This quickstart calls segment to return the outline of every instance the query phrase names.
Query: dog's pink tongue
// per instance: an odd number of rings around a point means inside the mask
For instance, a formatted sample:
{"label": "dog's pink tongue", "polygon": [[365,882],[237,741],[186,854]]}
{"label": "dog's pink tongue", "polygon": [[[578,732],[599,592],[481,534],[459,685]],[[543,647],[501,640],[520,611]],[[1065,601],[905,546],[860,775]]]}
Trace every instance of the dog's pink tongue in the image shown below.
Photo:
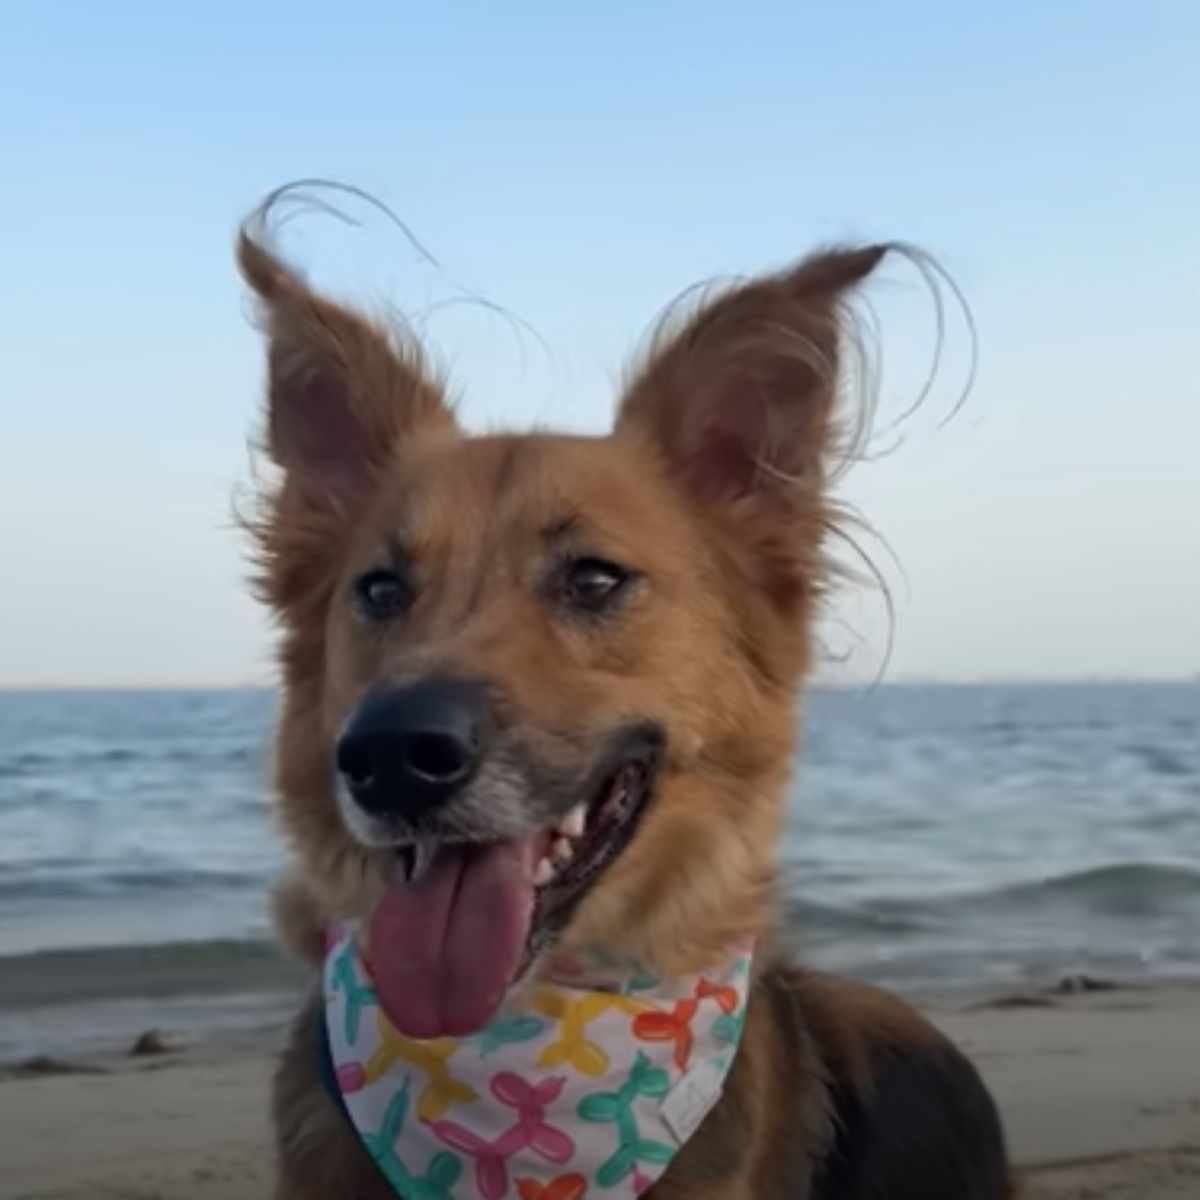
{"label": "dog's pink tongue", "polygon": [[486,1024],[495,1012],[519,968],[534,910],[532,838],[471,847],[441,846],[420,882],[393,887],[377,904],[368,927],[367,954],[380,1003],[397,1030],[405,1036],[423,1039],[471,1034]]}

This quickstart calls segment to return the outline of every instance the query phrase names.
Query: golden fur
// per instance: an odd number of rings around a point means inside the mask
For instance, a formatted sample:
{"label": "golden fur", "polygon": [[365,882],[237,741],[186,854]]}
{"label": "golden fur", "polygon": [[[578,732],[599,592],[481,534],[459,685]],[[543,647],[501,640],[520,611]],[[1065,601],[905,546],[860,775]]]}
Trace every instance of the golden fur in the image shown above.
{"label": "golden fur", "polygon": [[[278,806],[296,863],[276,902],[283,940],[306,959],[319,957],[322,922],[365,916],[385,885],[390,859],[352,840],[329,793],[331,745],[349,708],[374,682],[446,671],[501,681],[524,737],[544,762],[568,771],[602,732],[632,714],[664,729],[667,750],[650,806],[632,841],[584,899],[560,938],[562,948],[604,946],[663,973],[694,971],[718,960],[733,940],[752,933],[767,945],[774,916],[776,848],[796,740],[798,686],[810,667],[812,626],[826,580],[824,540],[835,519],[826,480],[838,447],[838,386],[847,298],[887,252],[887,246],[832,250],[715,296],[658,331],[628,381],[612,434],[596,439],[539,434],[471,437],[459,430],[439,379],[413,337],[317,295],[256,236],[241,235],[240,268],[261,302],[269,353],[267,451],[278,473],[255,523],[263,596],[281,622],[282,707],[277,747]],[[796,972],[765,952],[728,1094],[653,1191],[654,1197],[1001,1200],[1009,1187],[996,1115],[966,1061],[906,1006],[870,989]],[[390,1194],[317,1080],[311,1008],[302,1015],[276,1085],[281,1200],[381,1199]],[[597,625],[561,619],[539,588],[550,540],[634,566],[643,582],[618,616]],[[381,545],[401,542],[419,580],[418,598],[400,630],[366,637],[342,597]],[[963,1130],[944,1112],[913,1134],[893,1098],[919,1087],[948,1090],[979,1118]],[[913,1136],[931,1148],[920,1180],[906,1151]],[[979,1172],[960,1166],[964,1145],[978,1145]]]}

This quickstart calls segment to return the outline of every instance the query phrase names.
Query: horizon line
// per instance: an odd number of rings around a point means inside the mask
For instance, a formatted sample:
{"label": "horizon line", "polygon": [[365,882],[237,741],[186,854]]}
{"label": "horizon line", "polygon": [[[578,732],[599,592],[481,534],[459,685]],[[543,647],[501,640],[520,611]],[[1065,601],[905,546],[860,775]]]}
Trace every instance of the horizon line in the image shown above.
{"label": "horizon line", "polygon": [[[1092,675],[1032,676],[947,676],[911,674],[883,680],[814,678],[802,686],[831,690],[859,689],[868,691],[891,686],[1036,686],[1142,684],[1183,684],[1200,682],[1200,673],[1169,675],[1108,674],[1099,673]],[[109,681],[104,682],[38,681],[0,681],[0,695],[70,693],[132,693],[243,692],[276,690],[281,684],[266,679],[234,681]]]}

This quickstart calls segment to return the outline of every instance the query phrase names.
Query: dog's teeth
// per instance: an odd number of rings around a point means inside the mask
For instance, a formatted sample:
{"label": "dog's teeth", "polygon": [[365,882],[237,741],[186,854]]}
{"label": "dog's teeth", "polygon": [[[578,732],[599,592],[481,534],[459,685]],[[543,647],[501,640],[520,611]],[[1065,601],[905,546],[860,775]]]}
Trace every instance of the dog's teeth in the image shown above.
{"label": "dog's teeth", "polygon": [[559,826],[559,830],[566,838],[577,839],[584,833],[586,821],[586,806],[582,803],[577,805],[568,813]]}
{"label": "dog's teeth", "polygon": [[418,882],[426,873],[434,856],[435,844],[429,841],[422,840],[412,843],[405,843],[395,847],[396,865],[396,879],[399,884],[408,885]]}
{"label": "dog's teeth", "polygon": [[427,840],[420,840],[415,843],[414,864],[410,882],[418,882],[425,876],[433,860],[436,848],[435,842]]}
{"label": "dog's teeth", "polygon": [[573,856],[574,851],[570,841],[567,837],[559,837],[554,842],[551,848],[551,855],[555,863],[560,865],[565,863],[570,860]]}
{"label": "dog's teeth", "polygon": [[395,847],[395,872],[396,882],[405,885],[410,884],[413,880],[416,867],[417,848],[409,843]]}
{"label": "dog's teeth", "polygon": [[533,882],[536,887],[542,887],[551,882],[555,875],[555,869],[554,865],[549,858],[543,858],[538,863],[535,869],[533,877]]}

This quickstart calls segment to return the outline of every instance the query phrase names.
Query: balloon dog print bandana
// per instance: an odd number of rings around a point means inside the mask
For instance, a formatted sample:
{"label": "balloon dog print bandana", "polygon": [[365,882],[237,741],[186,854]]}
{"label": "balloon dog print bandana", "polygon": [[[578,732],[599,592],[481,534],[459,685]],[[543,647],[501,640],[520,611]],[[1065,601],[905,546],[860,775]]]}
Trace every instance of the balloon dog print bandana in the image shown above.
{"label": "balloon dog print bandana", "polygon": [[742,1033],[749,983],[751,951],[739,949],[716,971],[669,982],[635,971],[605,982],[536,984],[508,1003],[485,1028],[468,1037],[415,1040],[400,1036],[384,1014],[350,929],[332,933],[324,971],[327,1037],[334,1075],[346,1111],[368,1151],[402,1200],[580,1200],[641,1195],[664,1171],[721,1094]]}

